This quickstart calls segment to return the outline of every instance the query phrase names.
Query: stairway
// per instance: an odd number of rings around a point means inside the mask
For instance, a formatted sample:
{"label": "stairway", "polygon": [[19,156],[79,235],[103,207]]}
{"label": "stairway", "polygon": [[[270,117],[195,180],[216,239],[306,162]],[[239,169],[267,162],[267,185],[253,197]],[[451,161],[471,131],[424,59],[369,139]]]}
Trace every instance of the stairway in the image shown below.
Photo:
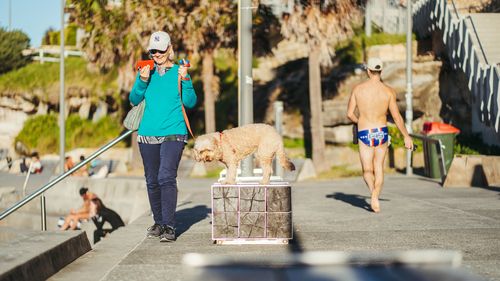
{"label": "stairway", "polygon": [[421,39],[429,36],[434,32],[439,30],[442,34],[442,39],[447,51],[449,60],[453,68],[462,70],[468,80],[468,87],[472,97],[471,113],[472,118],[471,123],[474,133],[480,134],[483,141],[491,145],[498,145],[500,141],[500,56],[498,45],[500,41],[500,35],[497,31],[500,21],[500,13],[462,15],[457,12],[453,4],[449,4],[447,0],[419,0],[414,4],[413,17],[413,30]]}

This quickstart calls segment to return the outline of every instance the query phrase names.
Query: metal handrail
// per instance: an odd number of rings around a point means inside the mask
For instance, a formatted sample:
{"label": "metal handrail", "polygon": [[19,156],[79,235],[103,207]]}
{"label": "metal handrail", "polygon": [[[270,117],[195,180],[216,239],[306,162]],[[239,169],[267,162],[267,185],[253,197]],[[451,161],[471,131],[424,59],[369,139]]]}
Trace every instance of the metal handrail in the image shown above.
{"label": "metal handrail", "polygon": [[[26,204],[61,181],[70,175],[74,172],[82,167],[113,146],[134,132],[131,130],[127,131],[107,144],[103,146],[87,158],[79,163],[69,170],[65,172],[32,193],[1,213],[0,214],[0,221]],[[45,217],[44,199],[42,194],[42,226],[46,220]]]}
{"label": "metal handrail", "polygon": [[452,3],[453,8],[458,19],[460,19],[460,16],[457,8],[456,7],[455,1],[453,0],[451,0],[451,5]]}
{"label": "metal handrail", "polygon": [[489,63],[488,61],[482,45],[477,32],[475,25],[471,16],[469,14],[466,18],[470,20],[471,25],[478,43],[484,59],[487,65],[489,65]]}

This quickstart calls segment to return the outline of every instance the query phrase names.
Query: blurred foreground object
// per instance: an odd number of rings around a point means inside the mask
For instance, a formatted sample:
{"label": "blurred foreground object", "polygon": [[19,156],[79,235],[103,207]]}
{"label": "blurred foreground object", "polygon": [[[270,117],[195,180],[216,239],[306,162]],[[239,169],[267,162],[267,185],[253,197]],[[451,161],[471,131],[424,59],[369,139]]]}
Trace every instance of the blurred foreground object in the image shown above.
{"label": "blurred foreground object", "polygon": [[218,257],[213,255],[187,254],[182,258],[187,271],[191,273],[189,280],[203,280],[207,281],[218,280],[237,280],[241,281],[260,280],[292,281],[297,280],[316,280],[320,281],[333,280],[340,281],[369,280],[373,281],[388,280],[483,280],[459,267],[461,263],[462,257],[460,253],[455,251],[435,250],[416,250],[414,251],[366,252],[313,252],[282,255],[245,257],[240,255]]}

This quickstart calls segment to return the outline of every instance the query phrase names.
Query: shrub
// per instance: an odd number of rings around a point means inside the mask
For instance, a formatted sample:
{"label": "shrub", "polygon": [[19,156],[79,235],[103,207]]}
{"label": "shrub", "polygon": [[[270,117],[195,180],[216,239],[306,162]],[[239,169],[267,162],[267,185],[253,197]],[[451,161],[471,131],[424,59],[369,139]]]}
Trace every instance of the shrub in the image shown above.
{"label": "shrub", "polygon": [[[77,115],[71,115],[66,119],[65,126],[65,145],[66,149],[72,149],[80,147],[99,147],[105,144],[119,135],[123,129],[118,121],[111,117],[107,116],[94,123],[90,120],[82,119]],[[23,143],[27,147],[29,151],[37,151],[42,154],[51,153],[57,153],[59,150],[59,134],[58,117],[55,113],[48,115],[39,115],[31,117],[26,121],[23,128],[14,141]],[[125,143],[118,143],[117,147],[123,147]]]}
{"label": "shrub", "polygon": [[[378,33],[374,33],[369,37],[362,33],[358,33],[350,39],[339,44],[336,48],[336,52],[339,58],[342,63],[353,64],[358,64],[363,63],[364,59],[364,49],[371,46],[389,44],[400,44],[406,42],[406,34],[396,34]],[[415,40],[415,36],[413,36],[413,40]]]}
{"label": "shrub", "polygon": [[8,31],[0,27],[0,74],[7,72],[11,70],[19,68],[27,64],[30,58],[22,55],[22,50],[29,48],[30,39],[26,34],[21,31],[17,30],[12,31]]}
{"label": "shrub", "polygon": [[[60,43],[60,31],[57,31],[52,28],[49,28],[45,33],[42,42],[45,45],[59,45]],[[70,46],[75,46],[76,44],[76,40],[77,26],[73,24],[69,24],[65,29],[64,35],[65,45]]]}
{"label": "shrub", "polygon": [[15,139],[15,143],[20,142],[24,144],[28,149],[30,151],[36,150],[40,153],[58,152],[59,142],[59,129],[57,116],[53,114],[49,115],[40,115],[29,118],[24,124],[23,128]]}

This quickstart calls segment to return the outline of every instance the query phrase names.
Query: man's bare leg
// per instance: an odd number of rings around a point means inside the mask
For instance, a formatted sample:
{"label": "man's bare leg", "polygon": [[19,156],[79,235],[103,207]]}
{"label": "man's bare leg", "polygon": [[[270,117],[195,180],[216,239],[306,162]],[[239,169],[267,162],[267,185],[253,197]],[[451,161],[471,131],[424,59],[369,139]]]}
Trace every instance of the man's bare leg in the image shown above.
{"label": "man's bare leg", "polygon": [[384,144],[374,148],[374,158],[373,162],[375,179],[374,182],[374,189],[371,196],[371,206],[373,211],[377,213],[380,212],[379,198],[382,188],[384,180],[384,165],[385,157],[387,150],[387,144]]}
{"label": "man's bare leg", "polygon": [[373,163],[374,157],[374,148],[368,146],[361,142],[359,142],[359,151],[363,172],[363,177],[370,191],[370,195],[372,193],[375,187],[375,180]]}
{"label": "man's bare leg", "polygon": [[81,220],[85,220],[89,218],[90,217],[86,214],[75,214],[73,218],[73,224],[71,224],[70,229],[72,230],[76,230],[78,225],[78,222]]}

